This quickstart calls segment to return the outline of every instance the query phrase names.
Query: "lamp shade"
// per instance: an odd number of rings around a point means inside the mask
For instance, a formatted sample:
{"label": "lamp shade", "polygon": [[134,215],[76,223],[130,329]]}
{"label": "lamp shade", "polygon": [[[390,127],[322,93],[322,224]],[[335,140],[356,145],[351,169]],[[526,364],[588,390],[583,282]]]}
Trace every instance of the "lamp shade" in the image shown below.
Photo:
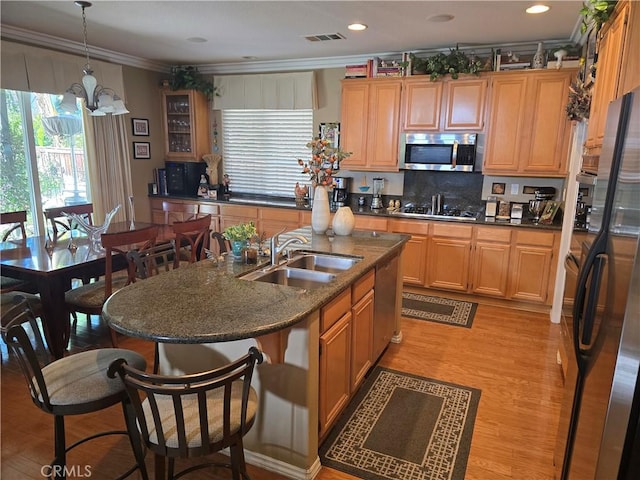
{"label": "lamp shade", "polygon": [[78,111],[76,99],[75,95],[72,91],[68,90],[64,93],[62,101],[59,108],[62,112],[67,113],[74,113]]}

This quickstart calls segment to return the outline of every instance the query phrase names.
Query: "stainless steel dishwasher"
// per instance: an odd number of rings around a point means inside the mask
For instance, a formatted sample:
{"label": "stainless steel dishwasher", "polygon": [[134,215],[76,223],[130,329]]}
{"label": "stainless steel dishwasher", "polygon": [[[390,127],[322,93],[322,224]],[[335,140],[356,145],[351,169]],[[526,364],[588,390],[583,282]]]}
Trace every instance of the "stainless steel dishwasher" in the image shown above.
{"label": "stainless steel dishwasher", "polygon": [[377,359],[382,353],[395,333],[396,317],[397,312],[396,307],[396,296],[398,287],[398,268],[399,256],[396,256],[388,261],[376,267],[376,273],[374,291],[374,315],[373,340],[374,358]]}

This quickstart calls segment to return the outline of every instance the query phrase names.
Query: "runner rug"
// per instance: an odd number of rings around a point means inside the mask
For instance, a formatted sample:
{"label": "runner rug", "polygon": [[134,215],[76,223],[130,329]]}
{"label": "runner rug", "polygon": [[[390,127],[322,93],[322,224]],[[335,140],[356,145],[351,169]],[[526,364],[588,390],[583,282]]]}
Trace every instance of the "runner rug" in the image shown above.
{"label": "runner rug", "polygon": [[407,292],[403,292],[402,311],[403,316],[470,328],[477,308],[477,303],[461,301],[446,298],[429,296]]}
{"label": "runner rug", "polygon": [[480,390],[408,374],[379,367],[375,367],[338,422],[320,448],[321,464],[366,480],[400,479],[405,480],[434,480],[438,479],[463,480],[465,473],[477,408],[481,394]]}

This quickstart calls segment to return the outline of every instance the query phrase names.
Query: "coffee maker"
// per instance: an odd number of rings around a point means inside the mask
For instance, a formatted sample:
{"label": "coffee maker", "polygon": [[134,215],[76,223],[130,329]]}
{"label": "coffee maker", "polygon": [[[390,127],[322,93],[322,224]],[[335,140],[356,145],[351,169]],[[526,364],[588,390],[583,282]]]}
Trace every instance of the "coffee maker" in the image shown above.
{"label": "coffee maker", "polygon": [[350,178],[342,177],[334,177],[334,185],[332,198],[332,202],[336,208],[344,206],[348,204],[348,198],[349,190]]}

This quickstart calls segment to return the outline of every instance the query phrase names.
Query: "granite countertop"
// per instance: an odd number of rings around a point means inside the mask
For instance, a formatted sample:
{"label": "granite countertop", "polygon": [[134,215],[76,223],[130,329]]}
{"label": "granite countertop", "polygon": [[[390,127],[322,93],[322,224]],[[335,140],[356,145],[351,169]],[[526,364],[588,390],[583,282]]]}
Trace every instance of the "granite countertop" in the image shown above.
{"label": "granite countertop", "polygon": [[103,316],[116,331],[129,336],[166,343],[206,343],[230,341],[260,336],[294,325],[319,308],[376,265],[398,254],[400,249],[409,239],[409,235],[355,231],[352,235],[331,237],[313,234],[308,226],[288,233],[302,234],[312,241],[302,246],[303,250],[358,256],[362,258],[354,267],[337,275],[334,281],[316,289],[309,290],[241,279],[241,275],[265,265],[244,265],[228,259],[222,267],[212,260],[205,260],[139,281],[118,291],[107,300],[103,308]]}
{"label": "granite countertop", "polygon": [[[352,194],[352,199],[349,205],[355,215],[362,215],[397,219],[412,220],[417,222],[426,221],[461,223],[471,225],[487,225],[521,227],[545,230],[562,230],[562,223],[559,218],[552,224],[535,224],[530,216],[526,215],[520,220],[498,220],[494,217],[486,217],[483,213],[479,213],[475,221],[463,220],[458,217],[444,216],[437,218],[419,218],[391,213],[386,208],[374,210],[369,207],[358,207],[356,196]],[[222,204],[231,204],[265,206],[311,211],[310,207],[297,207],[294,199],[256,195],[232,195],[228,200],[215,200],[202,198],[173,196],[168,198],[187,199]],[[152,195],[149,197],[158,197],[158,195]]]}

